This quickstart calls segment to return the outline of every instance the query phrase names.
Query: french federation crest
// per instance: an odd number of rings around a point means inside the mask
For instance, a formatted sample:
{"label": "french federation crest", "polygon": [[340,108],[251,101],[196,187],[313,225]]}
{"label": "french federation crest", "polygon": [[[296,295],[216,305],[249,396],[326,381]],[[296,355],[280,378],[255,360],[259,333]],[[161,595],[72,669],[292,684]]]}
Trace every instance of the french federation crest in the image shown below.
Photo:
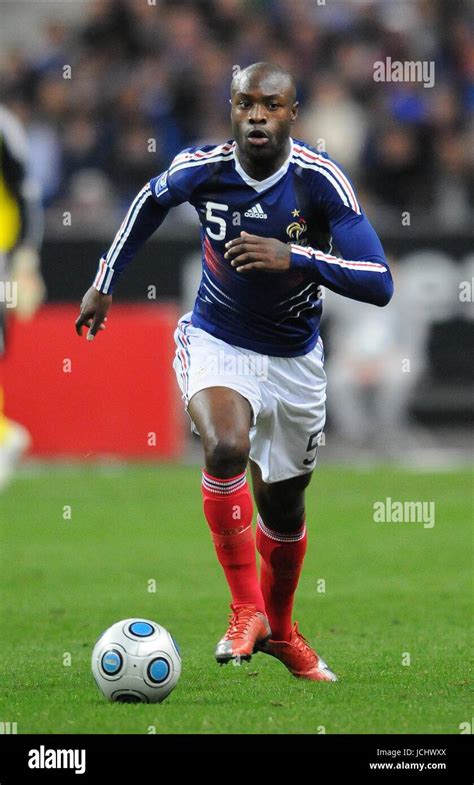
{"label": "french federation crest", "polygon": [[303,245],[307,244],[307,238],[302,238],[301,235],[308,230],[307,224],[305,219],[300,214],[300,210],[296,209],[292,211],[292,216],[299,219],[291,222],[286,228],[286,232],[292,242],[294,242]]}

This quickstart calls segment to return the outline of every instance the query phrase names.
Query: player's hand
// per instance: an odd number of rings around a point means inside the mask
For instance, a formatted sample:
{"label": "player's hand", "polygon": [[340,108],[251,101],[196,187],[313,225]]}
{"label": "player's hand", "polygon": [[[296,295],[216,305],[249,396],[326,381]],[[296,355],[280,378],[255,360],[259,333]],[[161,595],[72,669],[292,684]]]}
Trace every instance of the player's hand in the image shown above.
{"label": "player's hand", "polygon": [[290,270],[291,256],[290,246],[275,239],[256,236],[242,231],[240,236],[226,243],[225,258],[231,260],[231,265],[239,272],[246,272],[253,269],[274,272],[284,272]]}
{"label": "player's hand", "polygon": [[82,329],[84,326],[88,327],[87,340],[92,341],[99,330],[105,329],[107,319],[107,315],[112,303],[112,295],[102,294],[96,288],[92,286],[86,292],[82,300],[80,314],[75,323],[76,332],[80,337],[82,334]]}

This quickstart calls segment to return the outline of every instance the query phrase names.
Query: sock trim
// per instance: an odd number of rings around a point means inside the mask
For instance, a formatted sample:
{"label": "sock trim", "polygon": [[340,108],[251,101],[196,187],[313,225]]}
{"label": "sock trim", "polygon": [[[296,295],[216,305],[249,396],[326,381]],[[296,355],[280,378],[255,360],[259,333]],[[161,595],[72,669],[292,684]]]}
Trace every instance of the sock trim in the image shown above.
{"label": "sock trim", "polygon": [[247,481],[246,478],[246,471],[232,478],[224,479],[215,478],[210,475],[203,469],[202,476],[202,485],[205,490],[211,493],[222,495],[229,495],[239,490],[244,487]]}
{"label": "sock trim", "polygon": [[267,527],[259,515],[257,517],[257,526],[265,536],[275,541],[287,543],[290,542],[296,542],[304,538],[306,531],[305,520],[302,524],[302,528],[298,532],[292,533],[286,533],[278,532]]}

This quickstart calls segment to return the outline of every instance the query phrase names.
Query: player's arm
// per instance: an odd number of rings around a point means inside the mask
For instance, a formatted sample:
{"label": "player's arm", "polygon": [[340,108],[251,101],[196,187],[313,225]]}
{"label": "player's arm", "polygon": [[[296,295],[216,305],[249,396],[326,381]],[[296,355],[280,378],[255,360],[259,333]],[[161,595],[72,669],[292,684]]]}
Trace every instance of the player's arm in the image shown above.
{"label": "player's arm", "polygon": [[313,272],[318,283],[345,297],[379,306],[387,305],[393,294],[393,281],[380,240],[366,216],[340,204],[332,204],[329,214],[329,222],[333,240],[341,255],[337,256],[314,249],[291,245],[291,269],[300,269]]}
{"label": "player's arm", "polygon": [[284,243],[272,238],[262,238],[242,232],[240,237],[226,244],[226,258],[230,260],[231,265],[244,274],[254,269],[265,270],[271,272],[284,272],[292,269],[311,274],[316,282],[343,296],[383,307],[389,302],[393,293],[393,281],[379,238],[367,218],[362,212],[349,182],[336,165],[331,162],[331,181],[320,174],[315,181],[315,208],[326,215],[333,239],[341,255],[337,256],[313,248]]}
{"label": "player's arm", "polygon": [[265,238],[241,232],[241,236],[227,243],[225,257],[239,273],[247,273],[252,270],[262,270],[275,273],[287,272],[291,269],[299,269],[312,274],[317,283],[349,298],[381,306],[386,305],[391,298],[393,291],[393,282],[377,236],[368,221],[364,221],[350,227],[340,228],[334,233],[339,248],[347,251],[343,258],[323,253],[317,249],[284,243],[274,238]]}
{"label": "player's arm", "polygon": [[81,337],[83,326],[88,327],[87,339],[92,340],[99,330],[104,328],[107,315],[112,303],[112,292],[121,275],[141,247],[151,235],[160,225],[168,213],[168,209],[160,205],[153,199],[149,182],[137,195],[131,205],[123,222],[106,254],[101,258],[95,278],[92,285],[85,294],[81,302],[80,314],[75,323],[77,333]]}
{"label": "player's arm", "polygon": [[75,323],[77,335],[81,336],[83,327],[88,327],[87,340],[92,340],[99,330],[105,328],[105,322],[112,303],[112,293],[120,277],[142,246],[163,222],[170,208],[185,201],[188,197],[182,179],[172,173],[173,163],[169,170],[153,179],[142,188],[133,201],[108,251],[101,258],[93,284],[86,292],[81,302],[80,314]]}

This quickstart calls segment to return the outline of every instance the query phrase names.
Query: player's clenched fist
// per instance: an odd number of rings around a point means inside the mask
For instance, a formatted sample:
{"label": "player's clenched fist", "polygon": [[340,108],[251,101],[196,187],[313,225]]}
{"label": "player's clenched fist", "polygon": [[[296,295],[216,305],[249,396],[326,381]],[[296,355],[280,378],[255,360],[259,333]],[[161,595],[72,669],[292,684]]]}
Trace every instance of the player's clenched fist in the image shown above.
{"label": "player's clenched fist", "polygon": [[107,314],[112,304],[112,295],[102,294],[96,288],[92,286],[86,292],[82,300],[80,314],[75,323],[76,332],[80,337],[82,334],[82,326],[88,327],[87,340],[89,341],[93,340],[98,331],[105,329],[107,318]]}
{"label": "player's clenched fist", "polygon": [[290,246],[276,239],[256,236],[242,231],[240,236],[226,243],[226,249],[225,258],[231,260],[231,265],[239,272],[245,272],[253,269],[277,272],[289,271],[291,259]]}

